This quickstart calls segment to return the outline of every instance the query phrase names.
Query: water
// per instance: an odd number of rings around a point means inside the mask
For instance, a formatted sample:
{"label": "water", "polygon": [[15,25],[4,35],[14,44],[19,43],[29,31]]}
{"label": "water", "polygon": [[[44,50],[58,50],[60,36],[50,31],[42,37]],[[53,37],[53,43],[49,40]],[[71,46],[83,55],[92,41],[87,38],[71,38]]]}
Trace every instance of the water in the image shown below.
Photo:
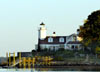
{"label": "water", "polygon": [[[23,69],[19,69],[17,70],[17,69],[0,69],[0,72],[72,72],[72,71],[64,71],[62,70],[62,71],[38,71],[39,70],[31,69],[30,71],[29,69],[23,70]],[[74,71],[74,72],[86,72],[86,71]],[[87,71],[87,72],[92,72],[92,71]],[[93,72],[95,72],[93,71]]]}
{"label": "water", "polygon": [[[93,70],[91,69],[90,71],[87,67],[87,70],[82,68],[82,69],[81,68],[35,68],[35,69],[0,69],[0,72],[72,72],[73,70],[74,72],[86,72],[87,71],[87,72],[92,72],[92,71],[95,72],[98,71],[97,69],[94,69]],[[86,70],[86,71],[85,71]],[[89,71],[88,70],[89,70]]]}
{"label": "water", "polygon": [[[56,71],[47,71],[47,70],[44,70],[44,71],[43,70],[35,70],[35,69],[25,69],[24,71],[23,69],[0,69],[0,72],[56,72]],[[58,72],[65,72],[65,71],[58,71]],[[67,71],[66,72],[67,72]]]}

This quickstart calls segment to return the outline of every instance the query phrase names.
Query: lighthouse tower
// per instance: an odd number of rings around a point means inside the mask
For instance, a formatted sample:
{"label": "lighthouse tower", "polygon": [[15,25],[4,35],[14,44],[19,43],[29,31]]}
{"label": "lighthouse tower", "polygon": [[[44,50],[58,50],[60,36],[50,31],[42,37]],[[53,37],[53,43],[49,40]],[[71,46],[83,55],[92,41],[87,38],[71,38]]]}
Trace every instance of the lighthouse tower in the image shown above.
{"label": "lighthouse tower", "polygon": [[40,40],[42,40],[46,38],[46,31],[45,24],[42,22],[40,25],[40,27],[38,31],[39,31],[38,34],[39,32],[38,36]]}

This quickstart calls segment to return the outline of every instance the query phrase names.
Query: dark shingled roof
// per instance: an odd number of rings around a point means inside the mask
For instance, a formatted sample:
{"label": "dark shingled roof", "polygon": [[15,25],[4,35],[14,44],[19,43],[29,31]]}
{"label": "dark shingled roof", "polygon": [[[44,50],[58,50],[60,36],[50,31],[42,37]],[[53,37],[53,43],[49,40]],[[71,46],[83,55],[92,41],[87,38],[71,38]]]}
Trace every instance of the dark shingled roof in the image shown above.
{"label": "dark shingled roof", "polygon": [[43,22],[39,25],[45,25]]}
{"label": "dark shingled roof", "polygon": [[[66,42],[66,36],[58,36],[54,37],[52,36],[47,36],[44,40],[40,40],[39,38],[39,44],[65,44]],[[53,42],[48,42],[48,38],[53,38]],[[59,42],[60,37],[61,38],[64,38],[64,42]]]}
{"label": "dark shingled roof", "polygon": [[77,41],[69,41],[68,44],[81,44],[81,42]]}

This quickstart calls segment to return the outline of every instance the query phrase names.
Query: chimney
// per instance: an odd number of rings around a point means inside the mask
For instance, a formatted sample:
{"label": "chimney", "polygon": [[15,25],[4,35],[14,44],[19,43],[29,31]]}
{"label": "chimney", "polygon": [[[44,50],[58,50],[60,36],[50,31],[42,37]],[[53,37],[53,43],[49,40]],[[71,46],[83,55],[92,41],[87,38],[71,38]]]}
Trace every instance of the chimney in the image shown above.
{"label": "chimney", "polygon": [[56,37],[56,32],[53,32],[53,37]]}

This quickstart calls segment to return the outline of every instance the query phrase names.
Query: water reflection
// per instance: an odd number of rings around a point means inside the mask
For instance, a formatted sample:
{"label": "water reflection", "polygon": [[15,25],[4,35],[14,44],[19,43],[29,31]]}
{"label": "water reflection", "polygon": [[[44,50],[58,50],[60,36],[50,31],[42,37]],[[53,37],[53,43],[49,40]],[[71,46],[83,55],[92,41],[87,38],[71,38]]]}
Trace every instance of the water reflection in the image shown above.
{"label": "water reflection", "polygon": [[68,72],[75,71],[77,72],[80,71],[78,72],[83,71],[100,71],[100,67],[96,66],[97,67],[83,67],[79,66],[81,67],[77,67],[73,66],[75,67],[68,67],[62,68],[64,67],[58,68],[40,68],[26,69],[17,69],[19,68],[15,69],[0,69],[0,72],[57,72],[55,71],[63,72],[64,71]]}
{"label": "water reflection", "polygon": [[31,70],[27,69],[23,70],[26,72],[27,70],[31,72],[42,72],[40,71],[44,72],[48,72],[48,71],[52,72],[53,70],[53,72],[58,71],[62,72],[63,71],[100,71],[100,67],[94,67],[96,68],[92,67],[69,67],[65,68],[41,68],[29,69]]}

